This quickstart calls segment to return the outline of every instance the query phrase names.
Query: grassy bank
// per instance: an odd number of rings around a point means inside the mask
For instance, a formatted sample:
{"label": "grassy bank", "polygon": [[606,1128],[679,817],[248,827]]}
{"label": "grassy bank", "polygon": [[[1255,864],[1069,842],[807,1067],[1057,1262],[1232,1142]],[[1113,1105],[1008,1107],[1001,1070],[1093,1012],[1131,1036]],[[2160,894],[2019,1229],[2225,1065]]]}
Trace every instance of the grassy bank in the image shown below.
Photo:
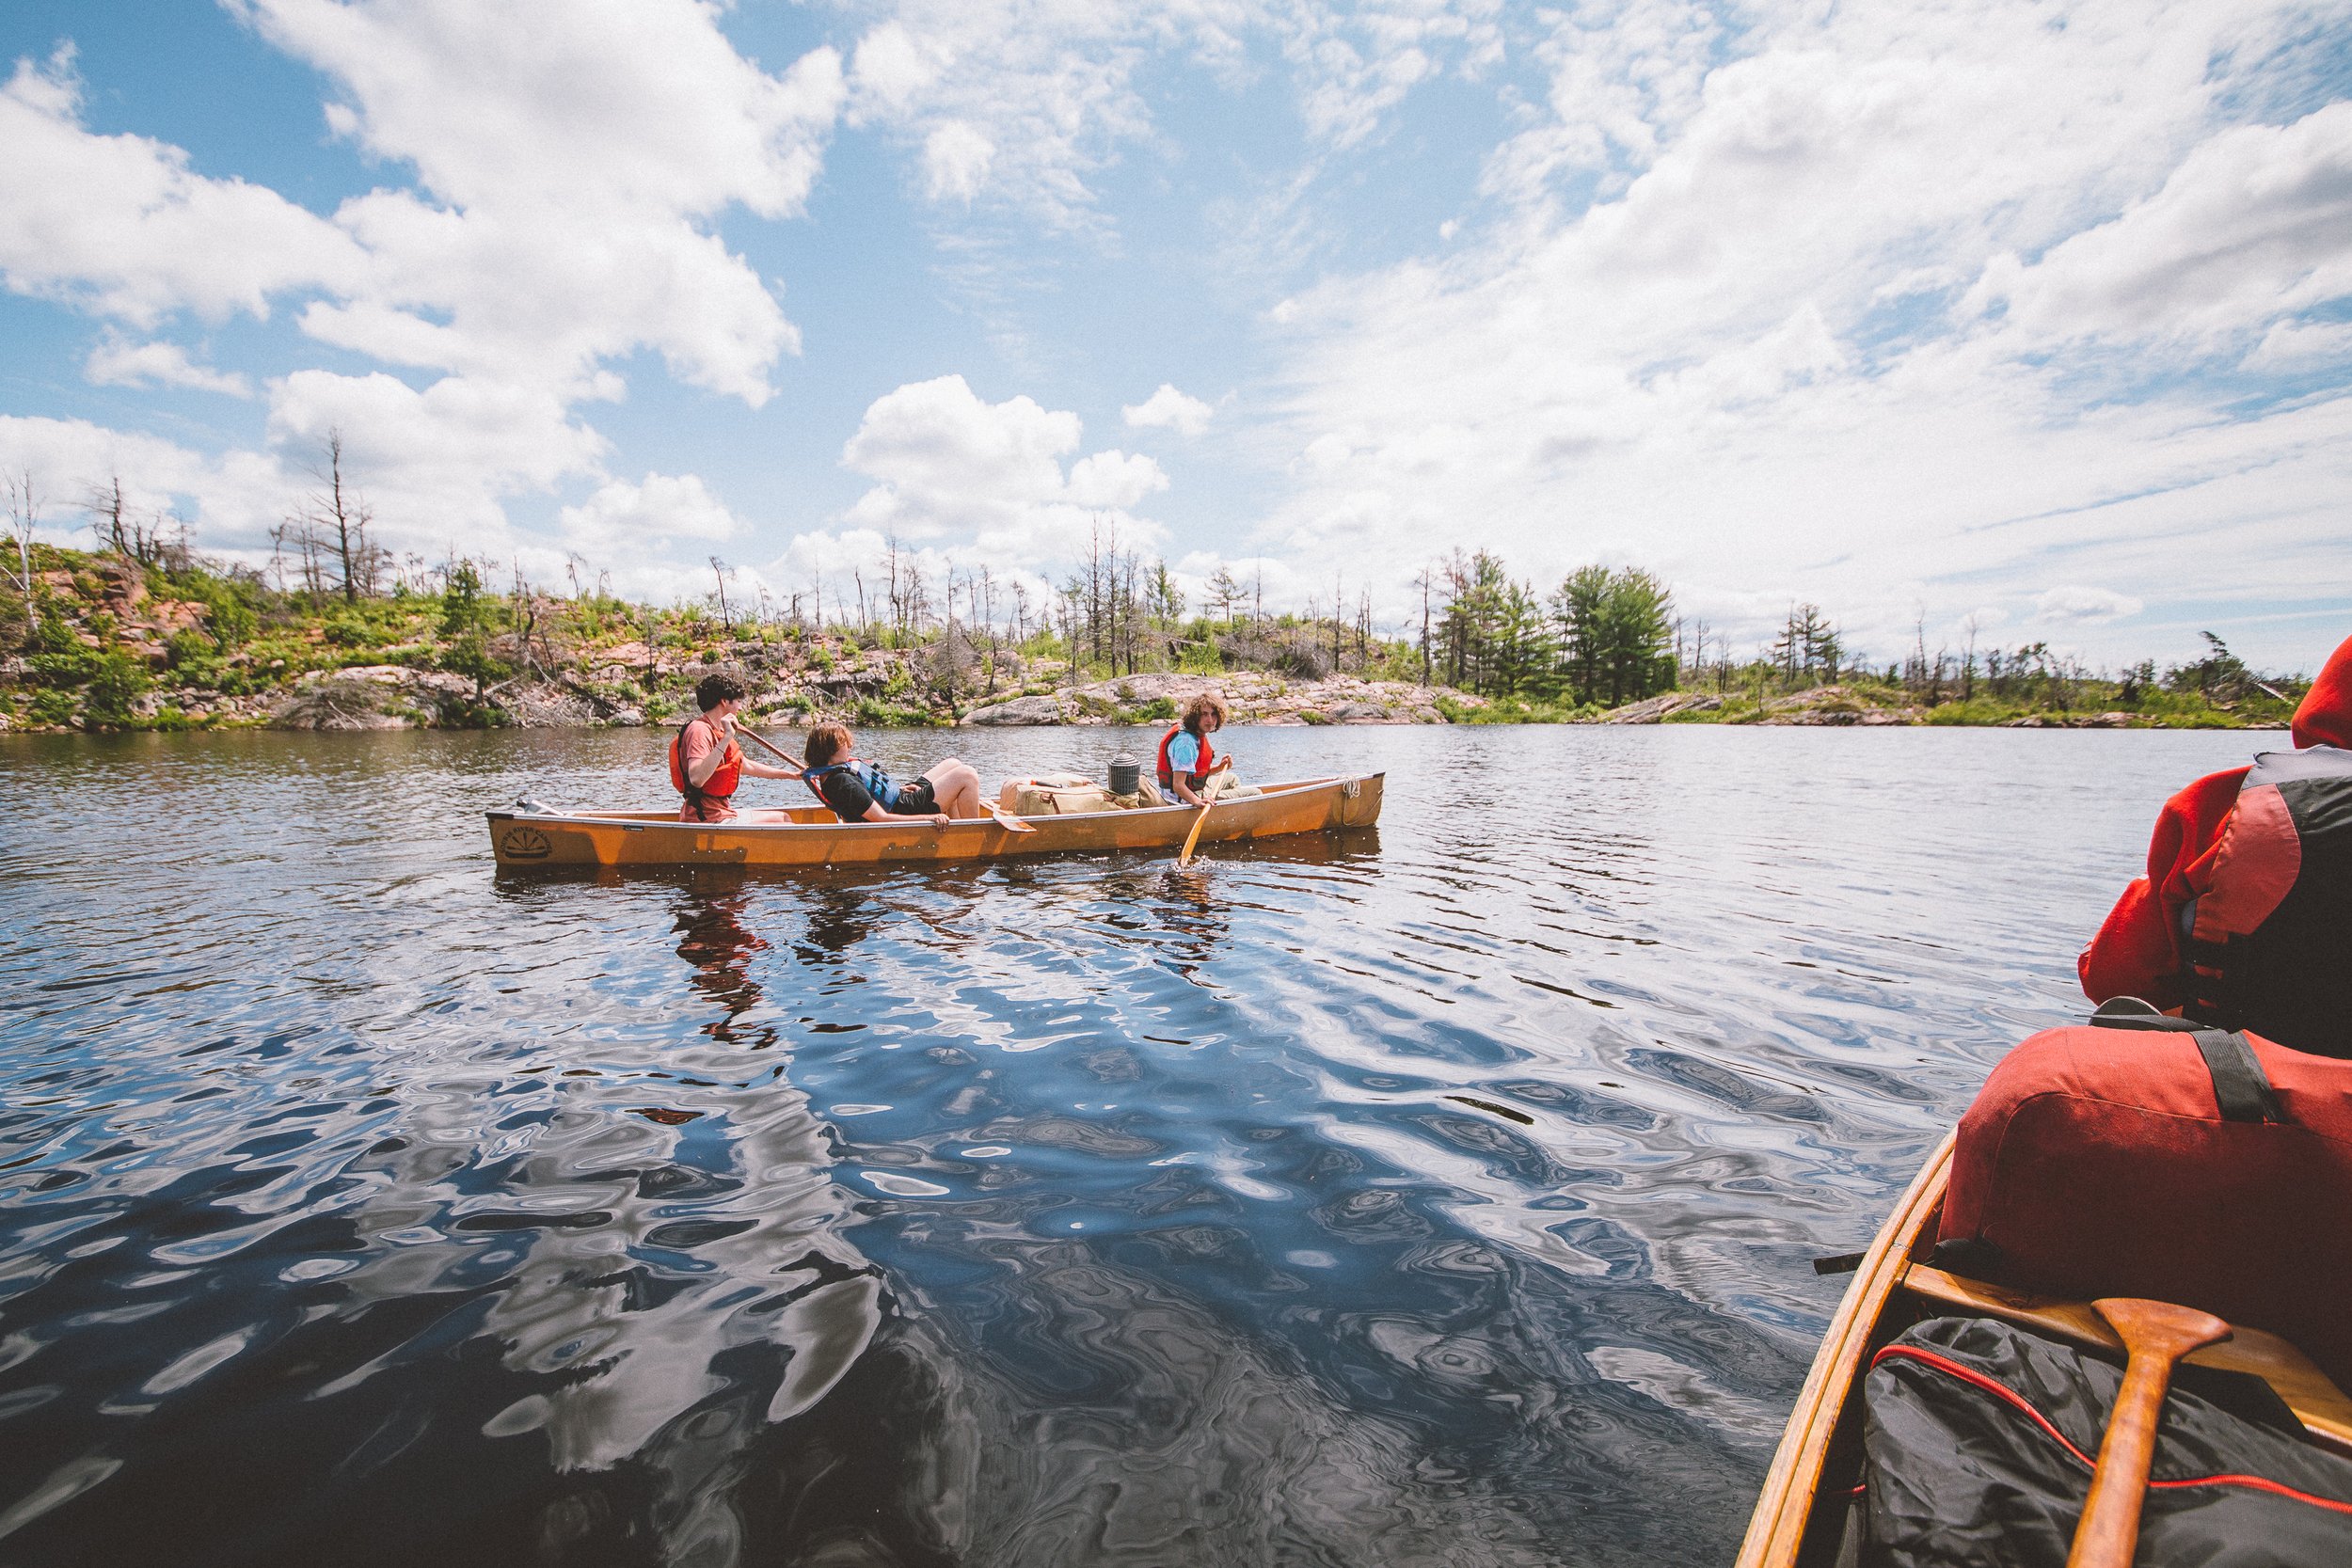
{"label": "grassy bank", "polygon": [[556,596],[518,584],[498,593],[466,562],[373,596],[285,590],[207,562],[34,546],[24,580],[0,590],[0,726],[16,729],[355,728],[658,723],[687,712],[695,682],[716,668],[744,674],[762,720],[788,723],[823,713],[866,726],[945,725],[977,711],[985,721],[1027,699],[1045,723],[1164,722],[1184,692],[1216,684],[1234,702],[1237,721],[1301,722],[1920,724],[2204,728],[2282,726],[2302,691],[2298,682],[2255,676],[2216,641],[2206,660],[2159,673],[2149,663],[2115,676],[2090,673],[2037,647],[1962,661],[1922,659],[1881,673],[1813,669],[1796,660],[1666,667],[1667,689],[1615,708],[1540,689],[1467,691],[1418,685],[1418,650],[1357,627],[1289,616],[1166,619],[1123,628],[1100,648],[1082,631],[1022,626],[844,626],[724,615],[710,606],[646,607],[601,595]]}

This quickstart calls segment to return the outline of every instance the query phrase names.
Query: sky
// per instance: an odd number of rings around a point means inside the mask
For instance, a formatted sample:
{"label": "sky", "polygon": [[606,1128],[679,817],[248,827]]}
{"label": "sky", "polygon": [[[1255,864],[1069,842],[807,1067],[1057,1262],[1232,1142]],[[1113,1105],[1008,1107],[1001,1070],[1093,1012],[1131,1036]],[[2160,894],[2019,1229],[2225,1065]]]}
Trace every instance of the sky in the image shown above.
{"label": "sky", "polygon": [[210,553],[263,562],[336,432],[383,544],[423,565],[469,556],[563,592],[579,579],[660,601],[710,593],[718,557],[735,596],[839,603],[896,539],[930,566],[1047,591],[1102,531],[1169,565],[1194,596],[1222,562],[1286,609],[1369,601],[1386,628],[1418,623],[1417,576],[1452,550],[1492,550],[1540,592],[1588,562],[1657,572],[1687,621],[1744,657],[1798,600],[1818,603],[1867,655],[2042,641],[2099,665],[2193,657],[2207,628],[2263,668],[2311,672],[2352,628],[2352,5],[1628,0],[1537,7],[1486,0],[912,0],[793,5],[771,0],[8,0],[0,16],[0,467],[32,479],[48,538],[89,544],[83,497],[109,478]]}

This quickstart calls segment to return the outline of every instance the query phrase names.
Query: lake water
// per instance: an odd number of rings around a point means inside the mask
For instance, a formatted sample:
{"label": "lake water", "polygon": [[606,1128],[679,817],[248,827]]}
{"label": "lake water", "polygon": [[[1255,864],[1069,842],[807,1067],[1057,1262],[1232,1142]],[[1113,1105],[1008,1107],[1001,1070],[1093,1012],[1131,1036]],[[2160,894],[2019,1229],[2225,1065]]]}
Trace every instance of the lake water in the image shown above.
{"label": "lake water", "polygon": [[[2137,862],[2163,795],[2282,736],[2089,732],[1325,728],[1232,731],[1247,777],[1387,769],[1378,830],[1248,850],[899,873],[516,880],[494,873],[480,814],[528,789],[551,803],[659,804],[660,733],[0,738],[0,1560],[11,1564],[1490,1564],[1725,1562],[1837,1292],[1809,1259],[1858,1247],[2009,1042],[2081,1011],[2072,957]],[[1155,735],[1098,730],[873,735],[866,754],[910,768],[953,746],[994,778],[1145,753]]]}

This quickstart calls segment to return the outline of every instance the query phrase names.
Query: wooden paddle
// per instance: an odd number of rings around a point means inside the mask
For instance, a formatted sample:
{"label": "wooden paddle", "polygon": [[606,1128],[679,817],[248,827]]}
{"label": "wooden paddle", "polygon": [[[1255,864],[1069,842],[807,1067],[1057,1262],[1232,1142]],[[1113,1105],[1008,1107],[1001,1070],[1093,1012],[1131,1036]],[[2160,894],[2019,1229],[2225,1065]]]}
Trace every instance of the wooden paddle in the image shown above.
{"label": "wooden paddle", "polygon": [[1212,799],[1203,802],[1180,853],[1179,867],[1183,868],[1188,864],[1206,821],[1216,802]]}
{"label": "wooden paddle", "polygon": [[803,764],[757,734],[738,724],[736,733],[754,741],[794,770],[793,775],[797,779],[803,770]]}
{"label": "wooden paddle", "polygon": [[2091,1304],[2122,1338],[2127,1354],[2126,1369],[2100,1449],[2086,1505],[2072,1544],[2067,1568],[2129,1568],[2135,1555],[2142,1506],[2153,1462],[2165,1397],[2175,1362],[2190,1352],[2232,1338],[2231,1326],[2222,1320],[2191,1308],[2138,1298],[2103,1298]]}

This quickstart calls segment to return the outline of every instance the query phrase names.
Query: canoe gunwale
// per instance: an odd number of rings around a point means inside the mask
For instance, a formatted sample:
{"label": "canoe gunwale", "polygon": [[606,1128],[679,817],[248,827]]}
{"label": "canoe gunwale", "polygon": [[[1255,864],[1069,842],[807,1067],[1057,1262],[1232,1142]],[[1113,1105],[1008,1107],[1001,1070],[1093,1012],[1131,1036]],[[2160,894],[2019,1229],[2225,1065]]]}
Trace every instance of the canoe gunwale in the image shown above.
{"label": "canoe gunwale", "polygon": [[[625,813],[532,812],[505,808],[485,813],[489,820],[538,824],[617,826],[629,829],[662,826],[699,831],[769,834],[805,832],[832,832],[865,831],[879,833],[903,831],[910,826],[930,826],[927,818],[911,817],[893,822],[795,821],[700,823],[681,820],[673,814],[646,811]],[[1198,808],[1175,802],[1158,806],[1094,812],[1044,815],[1016,818],[1034,825],[1098,820],[1138,821],[1180,815],[1187,822]],[[1219,805],[1238,805],[1245,800],[1280,800],[1301,791],[1385,778],[1383,774],[1334,776],[1285,782],[1262,788],[1259,795],[1221,800]],[[943,832],[993,826],[993,816],[953,819]],[[752,809],[820,810],[814,807]]]}

